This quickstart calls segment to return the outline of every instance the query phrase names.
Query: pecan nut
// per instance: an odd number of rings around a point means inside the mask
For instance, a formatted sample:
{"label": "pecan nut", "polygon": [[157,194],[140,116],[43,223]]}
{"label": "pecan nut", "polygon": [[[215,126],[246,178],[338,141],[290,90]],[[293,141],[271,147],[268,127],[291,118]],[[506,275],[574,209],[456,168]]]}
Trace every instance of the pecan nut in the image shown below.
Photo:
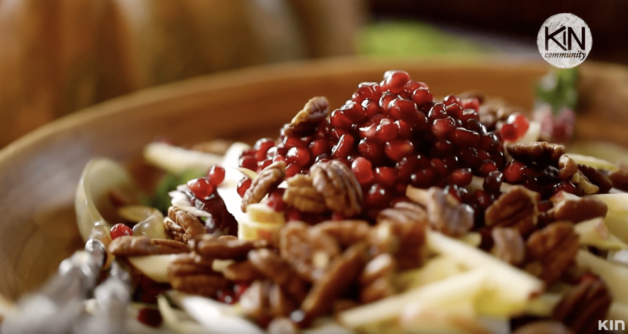
{"label": "pecan nut", "polygon": [[536,142],[532,143],[520,143],[507,145],[507,149],[512,157],[527,164],[534,164],[542,166],[546,166],[552,164],[555,166],[559,159],[565,152],[565,147],[562,145],[545,142]]}
{"label": "pecan nut", "polygon": [[397,220],[388,218],[389,216],[385,215],[382,220],[378,221],[378,226],[372,231],[370,241],[377,253],[389,253],[394,255],[397,265],[400,270],[406,270],[419,267],[422,262],[423,258],[423,246],[425,242],[425,230],[428,224],[423,220],[416,221],[403,219]]}
{"label": "pecan nut", "polygon": [[252,265],[263,275],[283,289],[288,293],[299,301],[301,301],[305,298],[307,291],[307,285],[305,281],[298,276],[298,275],[284,258],[267,249],[261,249],[249,252],[248,257]]}
{"label": "pecan nut", "polygon": [[298,308],[297,304],[278,284],[274,284],[270,287],[269,296],[269,301],[270,309],[272,313],[275,317],[288,316],[295,310]]}
{"label": "pecan nut", "polygon": [[578,168],[587,178],[590,182],[598,186],[599,190],[599,193],[608,193],[613,186],[613,183],[608,176],[596,169],[596,168],[580,164]]}
{"label": "pecan nut", "polygon": [[628,169],[621,168],[619,169],[614,171],[610,173],[609,178],[612,182],[614,188],[624,191],[628,191]]}
{"label": "pecan nut", "polygon": [[311,233],[315,236],[322,233],[326,234],[332,237],[343,247],[348,247],[359,242],[367,241],[370,236],[371,228],[366,221],[358,220],[344,220],[342,221],[325,221],[314,226],[310,229]]}
{"label": "pecan nut", "polygon": [[114,239],[110,244],[108,248],[111,253],[116,256],[140,256],[164,254],[172,254],[185,253],[189,252],[188,246],[184,243],[176,240],[158,239],[154,239],[147,236],[122,236]]}
{"label": "pecan nut", "polygon": [[314,318],[331,310],[334,302],[353,282],[357,278],[365,263],[366,244],[363,243],[354,245],[334,260],[329,269],[321,279],[317,280],[300,307],[308,317]]}
{"label": "pecan nut", "polygon": [[405,202],[396,203],[394,207],[382,210],[378,215],[377,220],[378,222],[393,221],[399,223],[408,223],[427,222],[427,212],[422,206],[411,203]]}
{"label": "pecan nut", "polygon": [[210,297],[215,296],[218,291],[227,288],[229,282],[219,273],[214,272],[211,267],[196,263],[191,255],[187,254],[177,257],[168,267],[167,272],[169,281],[173,288],[186,293],[197,294]]}
{"label": "pecan nut", "polygon": [[550,285],[558,280],[563,272],[567,270],[574,260],[579,248],[579,238],[574,229],[572,224],[568,222],[555,222],[544,228],[533,233],[526,242],[526,252],[530,255],[532,259],[540,264],[542,270],[540,274],[540,278]]}
{"label": "pecan nut", "polygon": [[230,281],[241,282],[251,282],[259,279],[263,279],[264,277],[251,263],[250,261],[242,261],[233,263],[226,267],[223,273],[224,277]]}
{"label": "pecan nut", "polygon": [[605,217],[607,213],[608,209],[607,205],[600,200],[592,197],[587,197],[583,198],[572,198],[562,200],[556,203],[553,208],[548,211],[549,218],[555,221],[571,221],[573,224],[598,217]]}
{"label": "pecan nut", "polygon": [[287,186],[282,199],[288,204],[303,212],[320,213],[325,212],[327,209],[324,197],[314,187],[312,177],[308,175],[298,174],[287,180]]}
{"label": "pecan nut", "polygon": [[221,259],[242,260],[246,259],[249,251],[259,248],[267,247],[268,243],[264,240],[244,240],[229,238],[216,238],[210,235],[203,235],[203,236],[194,240],[192,246],[196,253],[203,257],[213,259]]}
{"label": "pecan nut", "polygon": [[572,158],[567,155],[562,155],[558,161],[559,172],[558,173],[558,178],[562,180],[569,180],[578,170],[578,165]]}
{"label": "pecan nut", "polygon": [[329,113],[329,101],[324,97],[314,97],[307,102],[302,110],[297,113],[290,123],[285,125],[283,129],[283,133],[288,136],[304,137],[313,134],[319,124],[326,119]]}
{"label": "pecan nut", "polygon": [[367,285],[362,287],[360,291],[360,302],[365,303],[369,303],[389,297],[395,294],[396,292],[391,280],[390,277],[382,277],[374,281]]}
{"label": "pecan nut", "polygon": [[168,210],[168,217],[171,221],[167,221],[166,226],[168,233],[176,240],[186,243],[197,235],[201,235],[206,233],[206,230],[204,226],[198,218],[192,214],[184,210],[174,206],[171,206]]}
{"label": "pecan nut", "polygon": [[517,229],[511,228],[504,228],[498,227],[493,229],[492,230],[492,236],[494,244],[493,252],[497,258],[512,265],[517,266],[523,262],[525,258],[525,243],[521,235]]}
{"label": "pecan nut", "polygon": [[575,333],[581,333],[585,334],[594,333],[598,333],[598,322],[605,319],[612,302],[612,298],[604,282],[600,280],[584,280],[578,285],[566,293],[553,311],[553,319],[563,323]]}
{"label": "pecan nut", "polygon": [[274,188],[278,186],[285,178],[285,162],[281,161],[278,161],[271,164],[259,173],[245,193],[242,199],[241,210],[246,213],[246,208],[249,204],[258,203]]}
{"label": "pecan nut", "polygon": [[366,265],[359,277],[359,281],[361,285],[360,300],[363,303],[368,303],[391,296],[396,292],[392,283],[392,275],[396,268],[396,260],[389,254],[383,253],[370,260]]}
{"label": "pecan nut", "polygon": [[528,235],[533,230],[538,220],[538,211],[536,203],[536,198],[532,196],[528,190],[521,186],[513,186],[499,197],[493,204],[489,206],[485,212],[485,222],[486,226],[514,227],[524,236]]}
{"label": "pecan nut", "polygon": [[462,204],[452,196],[444,192],[441,188],[433,187],[427,191],[427,215],[428,221],[431,227],[447,235],[455,237],[464,235],[472,228],[474,221],[474,213],[472,208],[466,204]]}
{"label": "pecan nut", "polygon": [[333,161],[322,163],[316,163],[309,169],[313,179],[313,184],[317,191],[324,196],[326,206],[335,213],[339,213],[347,217],[355,216],[361,212],[363,197],[361,187],[352,171],[340,161],[332,160]]}
{"label": "pecan nut", "polygon": [[601,190],[599,187],[591,182],[585,174],[579,169],[572,177],[571,182],[575,184],[580,192],[586,194],[584,195],[589,195],[597,193]]}
{"label": "pecan nut", "polygon": [[272,318],[269,302],[269,294],[272,283],[258,280],[252,283],[242,295],[240,298],[240,306],[245,315],[259,324],[263,326],[269,322]]}
{"label": "pecan nut", "polygon": [[301,277],[311,282],[315,281],[320,278],[327,269],[332,259],[341,253],[339,244],[334,238],[324,233],[312,233],[305,223],[295,221],[284,226],[280,231],[280,255],[287,260]]}

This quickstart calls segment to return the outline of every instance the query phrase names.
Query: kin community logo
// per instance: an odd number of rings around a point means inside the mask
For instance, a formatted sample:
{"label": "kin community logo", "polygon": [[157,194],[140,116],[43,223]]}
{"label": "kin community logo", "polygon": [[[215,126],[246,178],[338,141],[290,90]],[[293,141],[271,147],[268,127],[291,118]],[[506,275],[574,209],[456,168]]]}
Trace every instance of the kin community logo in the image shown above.
{"label": "kin community logo", "polygon": [[545,21],[538,33],[537,38],[537,44],[540,54],[547,62],[556,67],[561,68],[572,68],[581,64],[586,58],[591,51],[592,43],[592,37],[591,32],[587,24],[581,19],[575,15],[570,13],[560,13],[552,16]]}
{"label": "kin community logo", "polygon": [[606,330],[607,331],[616,330],[625,331],[625,322],[622,320],[598,320],[598,331]]}

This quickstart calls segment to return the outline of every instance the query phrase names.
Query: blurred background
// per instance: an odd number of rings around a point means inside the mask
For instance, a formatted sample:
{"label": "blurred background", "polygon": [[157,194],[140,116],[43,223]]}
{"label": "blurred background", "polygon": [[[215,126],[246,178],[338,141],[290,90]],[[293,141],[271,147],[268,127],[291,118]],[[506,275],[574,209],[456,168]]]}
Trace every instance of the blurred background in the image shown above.
{"label": "blurred background", "polygon": [[542,61],[536,46],[536,36],[543,22],[554,13],[569,12],[581,17],[591,27],[594,43],[588,59],[628,64],[628,19],[628,0],[599,0],[594,2],[581,0],[530,0],[517,2],[484,0],[446,0],[430,1],[408,0],[56,0],[0,0],[0,147],[44,124],[62,116],[100,102],[141,89],[215,72],[269,63],[338,56],[444,58],[452,61],[495,56],[528,60]]}

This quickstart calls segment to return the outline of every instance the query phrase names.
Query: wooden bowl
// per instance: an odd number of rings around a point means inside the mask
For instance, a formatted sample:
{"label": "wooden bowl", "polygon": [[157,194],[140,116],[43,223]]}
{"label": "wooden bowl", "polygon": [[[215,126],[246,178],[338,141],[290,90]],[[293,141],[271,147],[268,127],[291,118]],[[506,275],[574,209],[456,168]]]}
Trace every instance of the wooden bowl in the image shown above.
{"label": "wooden bowl", "polygon": [[[312,96],[321,95],[329,97],[332,107],[339,106],[350,97],[360,81],[380,81],[383,73],[390,68],[407,70],[415,79],[426,82],[437,96],[473,89],[504,98],[514,104],[530,108],[533,102],[533,87],[536,80],[551,68],[545,63],[521,63],[495,59],[465,63],[401,61],[390,62],[355,59],[351,58],[260,67],[213,75],[140,92],[95,106],[47,125],[13,143],[0,152],[0,213],[0,294],[12,299],[37,286],[56,268],[60,261],[82,245],[74,219],[73,197],[81,171],[90,158],[102,156],[128,162],[138,158],[144,145],[160,134],[182,144],[192,143],[218,137],[251,141],[263,136],[277,136],[281,124],[288,121]],[[612,139],[623,144],[628,140],[622,137],[621,124],[628,116],[621,111],[628,98],[628,70],[623,67],[588,63],[582,67],[583,102],[590,112],[583,115],[587,122],[581,122],[577,130],[586,138]],[[609,127],[603,117],[622,120]]]}

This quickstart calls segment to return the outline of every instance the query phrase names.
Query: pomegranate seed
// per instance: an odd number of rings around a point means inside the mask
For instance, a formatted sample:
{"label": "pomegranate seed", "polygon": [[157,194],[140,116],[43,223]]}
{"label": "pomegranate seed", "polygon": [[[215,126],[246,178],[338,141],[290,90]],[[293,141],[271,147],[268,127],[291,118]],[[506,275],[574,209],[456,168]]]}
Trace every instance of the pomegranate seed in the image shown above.
{"label": "pomegranate seed", "polygon": [[[345,135],[352,136],[351,131],[350,131],[346,129],[339,128],[335,128],[331,130],[330,133],[329,137],[335,142],[339,141],[342,136]],[[373,129],[373,133],[375,132]]]}
{"label": "pomegranate seed", "polygon": [[362,107],[364,110],[366,117],[366,118],[370,118],[378,114],[381,110],[378,103],[374,101],[367,99],[362,102]]}
{"label": "pomegranate seed", "polygon": [[402,119],[406,121],[412,120],[417,116],[418,110],[415,103],[409,100],[399,98],[392,100],[389,104],[389,115],[393,118],[397,120]]}
{"label": "pomegranate seed", "polygon": [[270,165],[273,161],[272,159],[267,159],[263,161],[258,161],[258,165],[257,170],[259,172],[263,170]]}
{"label": "pomegranate seed", "polygon": [[250,284],[248,283],[238,283],[233,286],[233,290],[234,296],[236,300],[239,300],[246,290],[249,288]]}
{"label": "pomegranate seed", "polygon": [[411,79],[407,72],[401,71],[387,71],[384,78],[384,84],[382,88],[389,91],[394,94],[400,94],[404,89],[404,85]]}
{"label": "pomegranate seed", "polygon": [[286,161],[284,157],[280,155],[278,155],[272,158],[272,162],[280,162],[280,161],[284,162]]}
{"label": "pomegranate seed", "polygon": [[163,320],[160,312],[158,309],[148,308],[141,308],[138,313],[137,320],[141,323],[146,325],[150,327],[156,328],[161,326]]}
{"label": "pomegranate seed", "polygon": [[295,137],[289,136],[287,136],[282,139],[283,147],[287,150],[288,150],[293,147],[296,147],[307,148],[307,143],[302,140],[302,139]]}
{"label": "pomegranate seed", "polygon": [[129,236],[133,235],[133,233],[132,229],[125,225],[121,223],[118,223],[112,227],[110,231],[110,235],[112,239],[115,239],[122,236]]}
{"label": "pomegranate seed", "polygon": [[372,165],[370,161],[362,157],[357,157],[353,162],[351,167],[354,174],[355,174],[356,178],[360,184],[367,184],[373,181],[374,177],[372,167]]}
{"label": "pomegranate seed", "polygon": [[284,215],[285,215],[286,222],[294,221],[298,221],[302,220],[301,212],[295,208],[289,208],[285,211]]}
{"label": "pomegranate seed", "polygon": [[392,199],[393,195],[393,192],[379,184],[376,183],[371,186],[366,194],[365,199],[365,203],[367,207],[373,208],[377,209],[386,207]]}
{"label": "pomegranate seed", "polygon": [[428,89],[428,87],[425,83],[421,82],[417,82],[413,80],[409,80],[405,85],[404,88],[404,92],[411,95],[416,89],[423,88]]}
{"label": "pomegranate seed", "polygon": [[449,133],[456,129],[454,119],[450,117],[435,119],[432,124],[431,131],[437,138],[442,139],[446,138]]}
{"label": "pomegranate seed", "polygon": [[249,169],[254,171],[257,167],[257,160],[255,157],[247,156],[241,156],[238,162],[239,167]]}
{"label": "pomegranate seed", "polygon": [[414,147],[412,143],[408,140],[393,140],[385,144],[385,154],[392,160],[398,162],[406,156],[410,154],[414,151]]}
{"label": "pomegranate seed", "polygon": [[359,134],[360,138],[376,139],[377,137],[377,128],[378,124],[371,120],[365,123],[361,126],[358,129]]}
{"label": "pomegranate seed", "polygon": [[420,106],[433,101],[433,94],[426,88],[421,87],[413,91],[411,96],[411,100],[418,106]]}
{"label": "pomegranate seed", "polygon": [[226,304],[235,304],[235,299],[233,295],[233,292],[225,289],[222,289],[217,292],[216,296],[218,301],[219,301]]}
{"label": "pomegranate seed", "polygon": [[248,190],[251,185],[252,181],[251,179],[247,177],[244,177],[238,182],[237,187],[237,191],[241,198],[242,197],[243,197],[245,192]]}
{"label": "pomegranate seed", "polygon": [[455,104],[462,105],[462,103],[460,99],[453,94],[449,94],[451,95],[447,95],[443,100],[443,103],[448,106],[449,105]]}
{"label": "pomegranate seed", "polygon": [[382,87],[378,83],[372,82],[363,82],[358,85],[358,89],[355,94],[359,97],[366,99],[376,100],[379,99],[382,93]]}
{"label": "pomegranate seed", "polygon": [[207,178],[197,178],[187,182],[187,186],[196,197],[200,199],[204,199],[208,197],[212,194],[214,190],[214,186],[211,184]]}
{"label": "pomegranate seed", "polygon": [[498,169],[502,170],[505,166],[506,160],[505,154],[503,152],[499,151],[495,151],[495,152],[490,153],[490,159],[496,162]]}
{"label": "pomegranate seed", "polygon": [[449,138],[451,142],[460,147],[475,147],[479,144],[480,138],[479,133],[462,128],[459,127],[450,133]]}
{"label": "pomegranate seed", "polygon": [[472,109],[476,111],[479,111],[480,103],[478,99],[476,98],[468,98],[470,99],[466,99],[462,100],[462,107],[465,109]]}
{"label": "pomegranate seed", "polygon": [[516,141],[519,137],[518,132],[514,124],[506,123],[504,124],[503,124],[500,130],[501,137],[506,141]]}
{"label": "pomegranate seed", "polygon": [[478,157],[476,148],[468,147],[466,148],[462,148],[460,152],[460,157],[464,165],[468,167],[475,168],[481,161]]}
{"label": "pomegranate seed", "polygon": [[399,128],[391,120],[387,118],[383,118],[380,122],[376,129],[376,136],[380,141],[385,142],[393,140],[398,136],[399,132]]}
{"label": "pomegranate seed", "polygon": [[311,155],[309,150],[305,148],[298,147],[294,147],[289,149],[285,157],[288,163],[295,163],[301,166],[305,166],[309,163],[311,159]]}
{"label": "pomegranate seed", "polygon": [[454,184],[450,184],[450,185],[445,186],[443,190],[444,192],[450,195],[454,198],[459,202],[462,202],[462,200],[459,187],[458,186]]}
{"label": "pomegranate seed", "polygon": [[554,185],[553,189],[554,193],[558,193],[558,192],[562,191],[573,194],[576,194],[577,190],[577,189],[573,183],[569,181],[563,181]]}
{"label": "pomegranate seed", "polygon": [[315,160],[316,163],[323,162],[327,162],[331,160],[328,154],[321,154],[323,155],[319,155]]}
{"label": "pomegranate seed", "polygon": [[493,200],[490,194],[482,190],[476,190],[474,194],[475,198],[476,198],[476,202],[481,210],[483,211],[485,210],[492,204]]}
{"label": "pomegranate seed", "polygon": [[533,191],[535,191],[539,192],[542,190],[539,182],[537,178],[531,175],[527,175],[529,176],[526,176],[523,182],[523,186]]}
{"label": "pomegranate seed", "polygon": [[295,163],[290,163],[292,164],[288,164],[286,168],[286,177],[291,177],[297,174],[301,171],[302,167],[299,165]]}
{"label": "pomegranate seed", "polygon": [[522,137],[528,131],[529,127],[529,122],[526,116],[523,115],[519,113],[515,113],[515,114],[510,115],[507,121],[509,123],[510,123],[514,125],[516,129],[518,137]]}
{"label": "pomegranate seed", "polygon": [[263,138],[258,140],[255,144],[253,148],[256,150],[256,157],[258,161],[262,161],[265,160],[267,152],[270,148],[275,146],[275,142],[272,139],[268,138]]}
{"label": "pomegranate seed", "polygon": [[445,109],[446,113],[453,118],[458,119],[462,115],[463,111],[462,107],[460,105],[456,104],[450,104],[452,105],[447,105]]}
{"label": "pomegranate seed", "polygon": [[244,151],[243,152],[241,156],[244,157],[255,157],[256,153],[256,150],[254,148],[250,148]]}
{"label": "pomegranate seed", "polygon": [[471,182],[473,177],[472,172],[470,168],[459,168],[461,169],[456,169],[449,177],[449,178],[452,183],[462,187],[469,185]]}
{"label": "pomegranate seed", "polygon": [[435,142],[434,143],[430,152],[431,156],[444,156],[454,152],[454,148],[453,144],[449,141],[444,139],[440,139]]}
{"label": "pomegranate seed", "polygon": [[491,159],[491,157],[489,153],[483,150],[477,150],[477,154],[479,159],[482,160],[487,160]]}
{"label": "pomegranate seed", "polygon": [[283,195],[286,189],[282,188],[277,188],[269,194],[267,205],[275,211],[279,212],[283,212],[286,208],[286,204],[283,199]]}
{"label": "pomegranate seed", "polygon": [[508,163],[504,169],[504,177],[507,182],[512,184],[516,184],[521,183],[524,179],[525,165],[521,162],[513,160]]}
{"label": "pomegranate seed", "polygon": [[224,168],[220,166],[214,165],[209,170],[207,176],[209,180],[210,183],[214,186],[218,186],[224,181],[225,175],[225,170]]}
{"label": "pomegranate seed", "polygon": [[330,151],[330,146],[328,140],[324,139],[318,139],[313,141],[312,141],[309,146],[310,151],[312,155],[312,156],[317,157],[323,154],[328,154]]}
{"label": "pomegranate seed", "polygon": [[395,168],[389,167],[376,167],[374,173],[374,178],[375,182],[381,184],[385,187],[389,188],[393,187],[397,179],[397,173]]}
{"label": "pomegranate seed", "polygon": [[342,110],[338,109],[333,111],[330,118],[330,122],[333,127],[340,128],[350,129],[353,123],[349,118]]}
{"label": "pomegranate seed", "polygon": [[347,117],[352,121],[355,122],[359,122],[364,120],[367,116],[365,111],[361,104],[356,103],[352,101],[348,104],[347,104],[340,108],[340,109],[344,114]]}
{"label": "pomegranate seed", "polygon": [[398,138],[401,139],[408,139],[412,137],[412,130],[410,126],[406,121],[402,120],[398,120],[393,123],[398,127]]}
{"label": "pomegranate seed", "polygon": [[[365,99],[366,98],[359,96],[357,93],[353,93],[351,99],[352,102],[359,103],[361,104]],[[349,102],[348,100],[347,102]]]}
{"label": "pomegranate seed", "polygon": [[595,282],[600,280],[599,276],[596,275],[592,273],[583,273],[578,279],[578,283],[591,282]]}
{"label": "pomegranate seed", "polygon": [[469,120],[474,119],[479,121],[479,116],[478,112],[472,109],[464,109],[458,118],[460,120],[464,123]]}
{"label": "pomegranate seed", "polygon": [[485,134],[482,134],[480,139],[479,148],[488,152],[491,152],[499,150],[500,145],[501,145],[498,138],[497,137],[494,133],[489,133]]}
{"label": "pomegranate seed", "polygon": [[358,149],[359,153],[374,164],[379,165],[383,163],[385,159],[385,155],[383,145],[373,140],[369,139],[362,139],[358,145]]}
{"label": "pomegranate seed", "polygon": [[463,125],[463,126],[469,130],[477,132],[481,135],[486,134],[487,130],[485,126],[478,120],[474,119],[470,119],[466,121],[465,121]]}
{"label": "pomegranate seed", "polygon": [[455,155],[451,154],[446,156],[442,159],[446,166],[448,171],[451,173],[452,172],[460,167],[459,158]]}
{"label": "pomegranate seed", "polygon": [[499,193],[502,182],[503,175],[502,172],[498,171],[493,171],[489,173],[488,174],[484,180],[483,184],[483,188],[485,192],[492,193]]}
{"label": "pomegranate seed", "polygon": [[445,110],[445,106],[442,104],[436,104],[429,110],[428,117],[429,122],[433,124],[436,119],[442,119],[447,117],[448,116],[446,111]]}
{"label": "pomegranate seed", "polygon": [[353,137],[349,135],[341,135],[340,139],[336,145],[332,149],[332,158],[346,158],[353,151],[354,147],[354,143],[355,141]]}
{"label": "pomegranate seed", "polygon": [[486,177],[488,176],[490,172],[498,170],[495,162],[491,160],[483,160],[478,168],[478,174],[481,176]]}
{"label": "pomegranate seed", "polygon": [[411,182],[414,187],[421,188],[428,188],[436,183],[436,173],[433,169],[429,168],[424,168],[426,169],[422,169],[411,175]]}
{"label": "pomegranate seed", "polygon": [[432,158],[430,164],[431,162],[432,169],[436,172],[439,177],[445,177],[448,175],[448,171],[447,167],[444,162],[440,159],[436,158]]}
{"label": "pomegranate seed", "polygon": [[396,96],[392,94],[388,93],[384,93],[380,99],[379,102],[379,106],[384,114],[388,114],[389,112],[389,106],[390,102],[396,98]]}

